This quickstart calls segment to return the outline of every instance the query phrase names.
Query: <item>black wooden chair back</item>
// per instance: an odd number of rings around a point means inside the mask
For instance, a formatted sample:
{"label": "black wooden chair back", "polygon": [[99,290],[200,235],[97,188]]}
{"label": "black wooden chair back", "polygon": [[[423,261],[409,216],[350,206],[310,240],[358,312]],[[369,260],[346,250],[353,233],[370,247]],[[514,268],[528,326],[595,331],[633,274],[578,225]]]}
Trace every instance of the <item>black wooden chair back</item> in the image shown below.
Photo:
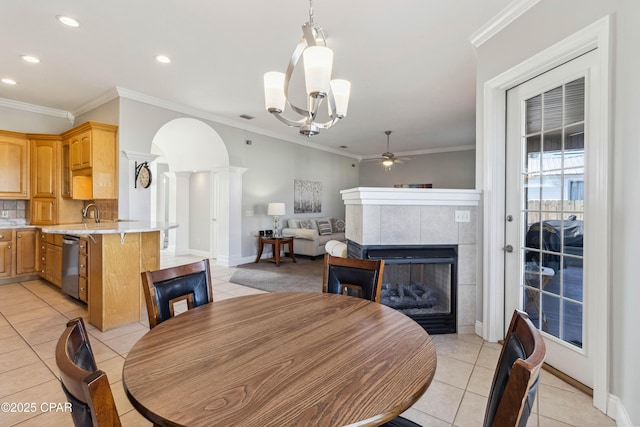
{"label": "black wooden chair back", "polygon": [[324,260],[323,283],[323,292],[349,295],[377,302],[379,302],[384,268],[384,260],[364,260],[331,256],[330,254],[325,254]]}
{"label": "black wooden chair back", "polygon": [[56,362],[60,374],[62,388],[71,406],[71,416],[76,427],[120,427],[121,425],[118,413],[106,373],[97,368],[82,317],[71,320],[67,323],[67,327],[59,339],[56,348]]}
{"label": "black wooden chair back", "polygon": [[213,294],[211,280],[209,259],[197,262],[154,271],[141,272],[150,328],[152,328],[175,315],[174,304],[185,300],[188,310],[213,301]]}

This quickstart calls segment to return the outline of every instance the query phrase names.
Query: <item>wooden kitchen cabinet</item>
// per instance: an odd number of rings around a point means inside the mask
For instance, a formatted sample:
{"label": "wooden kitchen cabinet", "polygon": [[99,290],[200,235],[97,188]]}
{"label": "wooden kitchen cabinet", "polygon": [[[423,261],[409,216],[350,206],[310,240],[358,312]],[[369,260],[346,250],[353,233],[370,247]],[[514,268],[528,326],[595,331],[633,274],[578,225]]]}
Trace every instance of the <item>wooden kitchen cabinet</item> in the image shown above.
{"label": "wooden kitchen cabinet", "polygon": [[71,197],[78,200],[117,199],[117,143],[116,136],[117,126],[93,122],[87,122],[62,134],[63,146],[68,143],[69,149],[69,167],[71,171],[71,181],[70,185]]}
{"label": "wooden kitchen cabinet", "polygon": [[[31,192],[32,196],[30,214],[31,225],[51,225],[63,223],[81,222],[81,216],[82,202],[65,198],[62,190],[64,179],[62,144],[62,136],[54,135],[29,135],[31,142]],[[66,180],[69,181],[70,175]]]}
{"label": "wooden kitchen cabinet", "polygon": [[70,157],[70,144],[68,140],[62,141],[61,156],[62,156],[61,163],[61,191],[63,198],[71,198],[71,180]]}
{"label": "wooden kitchen cabinet", "polygon": [[70,166],[71,170],[75,170],[87,168],[92,166],[92,130],[84,130],[79,133],[74,135],[69,138],[70,152]]}
{"label": "wooden kitchen cabinet", "polygon": [[38,232],[36,242],[36,254],[38,261],[38,273],[41,278],[46,279],[46,234],[44,233]]}
{"label": "wooden kitchen cabinet", "polygon": [[30,218],[31,216],[31,224],[38,225],[52,225],[57,223],[57,219],[56,198],[33,198],[31,201]]}
{"label": "wooden kitchen cabinet", "polygon": [[28,276],[35,276],[38,272],[39,267],[37,245],[38,230],[31,228],[29,229],[0,229],[0,283],[9,283],[17,281]]}
{"label": "wooden kitchen cabinet", "polygon": [[44,267],[41,270],[40,275],[51,283],[61,288],[62,284],[62,243],[63,235],[57,234],[41,233],[40,242],[42,252],[41,257],[41,263]]}
{"label": "wooden kitchen cabinet", "polygon": [[56,196],[56,186],[58,170],[57,169],[57,160],[61,139],[59,136],[50,136],[42,135],[37,139],[31,139],[31,190],[33,198],[44,197],[51,198]]}
{"label": "wooden kitchen cabinet", "polygon": [[0,230],[0,278],[7,278],[12,276],[13,244],[13,230]]}
{"label": "wooden kitchen cabinet", "polygon": [[29,199],[29,142],[24,134],[6,131],[0,131],[0,198],[11,199]]}
{"label": "wooden kitchen cabinet", "polygon": [[79,281],[79,299],[82,301],[87,302],[88,298],[89,280],[88,272],[89,258],[89,242],[87,238],[81,237],[79,240],[79,261],[78,265]]}
{"label": "wooden kitchen cabinet", "polygon": [[140,320],[141,308],[145,304],[142,286],[141,272],[159,270],[160,240],[160,231],[139,233],[135,232],[123,234],[98,234],[94,235],[96,241],[89,244],[89,279],[88,306],[90,323],[102,331],[110,329]]}
{"label": "wooden kitchen cabinet", "polygon": [[37,242],[37,230],[33,229],[26,230],[16,230],[16,269],[15,276],[34,274],[37,273],[37,252],[36,248]]}

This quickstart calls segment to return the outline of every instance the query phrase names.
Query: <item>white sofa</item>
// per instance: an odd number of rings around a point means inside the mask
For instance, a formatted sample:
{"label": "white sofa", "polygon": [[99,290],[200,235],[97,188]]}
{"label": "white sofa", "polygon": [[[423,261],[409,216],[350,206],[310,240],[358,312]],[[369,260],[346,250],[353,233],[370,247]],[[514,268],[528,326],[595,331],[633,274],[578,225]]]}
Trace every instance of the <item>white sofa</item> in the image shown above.
{"label": "white sofa", "polygon": [[282,229],[282,235],[286,237],[294,237],[294,255],[305,255],[313,258],[324,255],[326,243],[331,240],[345,241],[344,224],[344,220],[335,218],[292,218],[287,220],[287,227]]}

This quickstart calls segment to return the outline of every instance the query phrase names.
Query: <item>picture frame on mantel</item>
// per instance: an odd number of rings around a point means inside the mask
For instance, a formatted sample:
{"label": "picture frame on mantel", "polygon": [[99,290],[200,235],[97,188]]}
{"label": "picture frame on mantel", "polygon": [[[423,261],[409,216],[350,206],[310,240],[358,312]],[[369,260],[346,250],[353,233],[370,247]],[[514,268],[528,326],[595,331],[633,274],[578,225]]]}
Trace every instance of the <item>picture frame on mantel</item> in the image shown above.
{"label": "picture frame on mantel", "polygon": [[432,185],[433,184],[394,184],[394,188],[433,188]]}

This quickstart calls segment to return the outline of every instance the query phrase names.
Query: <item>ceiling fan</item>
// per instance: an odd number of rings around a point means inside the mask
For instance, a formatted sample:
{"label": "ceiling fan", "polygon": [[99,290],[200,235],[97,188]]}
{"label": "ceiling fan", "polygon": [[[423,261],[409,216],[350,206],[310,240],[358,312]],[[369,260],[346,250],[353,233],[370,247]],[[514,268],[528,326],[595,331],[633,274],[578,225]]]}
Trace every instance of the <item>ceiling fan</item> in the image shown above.
{"label": "ceiling fan", "polygon": [[388,130],[384,132],[387,136],[387,151],[382,154],[380,158],[369,159],[365,159],[365,161],[380,161],[381,163],[387,171],[395,164],[401,164],[411,159],[412,161],[413,157],[396,157],[393,153],[389,151],[389,137],[392,131]]}

